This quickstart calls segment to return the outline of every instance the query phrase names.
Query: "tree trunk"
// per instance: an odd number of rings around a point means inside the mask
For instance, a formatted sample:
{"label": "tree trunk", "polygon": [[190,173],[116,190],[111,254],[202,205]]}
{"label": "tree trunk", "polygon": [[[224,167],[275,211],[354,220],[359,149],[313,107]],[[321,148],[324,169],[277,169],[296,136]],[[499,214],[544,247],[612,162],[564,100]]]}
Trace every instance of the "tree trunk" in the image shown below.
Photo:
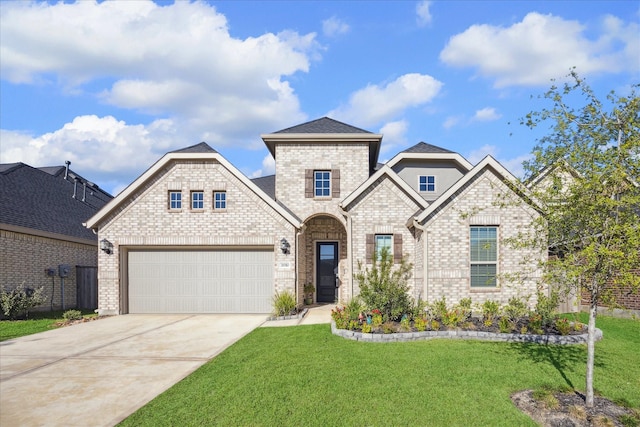
{"label": "tree trunk", "polygon": [[587,350],[588,348],[587,359],[586,382],[586,395],[585,404],[587,408],[592,408],[594,404],[593,377],[595,348],[595,325],[597,314],[597,298],[591,298],[590,310],[589,310],[588,333]]}

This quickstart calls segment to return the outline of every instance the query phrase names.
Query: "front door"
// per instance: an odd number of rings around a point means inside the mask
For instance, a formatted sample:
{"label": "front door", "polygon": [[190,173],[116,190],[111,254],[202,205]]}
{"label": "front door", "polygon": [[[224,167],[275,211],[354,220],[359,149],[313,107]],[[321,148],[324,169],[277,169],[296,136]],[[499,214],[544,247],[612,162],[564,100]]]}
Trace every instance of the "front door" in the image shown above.
{"label": "front door", "polygon": [[338,263],[338,242],[319,242],[316,249],[317,291],[317,302],[326,302],[333,303],[336,299],[336,275]]}

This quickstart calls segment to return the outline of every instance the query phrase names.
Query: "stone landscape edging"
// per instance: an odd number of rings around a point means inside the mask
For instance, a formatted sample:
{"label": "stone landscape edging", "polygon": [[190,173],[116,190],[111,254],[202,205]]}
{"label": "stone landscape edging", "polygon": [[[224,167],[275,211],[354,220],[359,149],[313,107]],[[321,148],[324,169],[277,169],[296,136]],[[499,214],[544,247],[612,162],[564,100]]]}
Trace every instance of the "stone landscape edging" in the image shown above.
{"label": "stone landscape edging", "polygon": [[[336,328],[334,320],[331,323],[331,330],[332,334],[348,339],[367,342],[404,342],[437,339],[467,339],[485,341],[548,344],[569,345],[586,343],[588,338],[588,334],[570,335],[555,335],[543,334],[541,335],[529,334],[498,333],[468,330],[457,330],[410,332],[385,334],[375,333],[368,333]],[[602,330],[596,328],[595,341],[600,341],[603,336]]]}
{"label": "stone landscape edging", "polygon": [[301,312],[295,315],[281,316],[271,316],[267,318],[267,321],[289,320],[294,319],[301,319],[307,314],[308,310],[308,308],[304,308]]}

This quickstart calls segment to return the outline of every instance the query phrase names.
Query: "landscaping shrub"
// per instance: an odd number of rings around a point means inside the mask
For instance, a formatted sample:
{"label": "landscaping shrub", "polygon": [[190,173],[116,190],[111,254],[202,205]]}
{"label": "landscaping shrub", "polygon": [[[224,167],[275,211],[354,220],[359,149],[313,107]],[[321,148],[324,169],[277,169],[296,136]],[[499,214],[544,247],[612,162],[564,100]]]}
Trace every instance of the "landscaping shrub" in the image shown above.
{"label": "landscaping shrub", "polygon": [[294,294],[288,290],[283,292],[276,292],[273,298],[274,316],[286,316],[291,314],[295,309],[297,305]]}
{"label": "landscaping shrub", "polygon": [[46,297],[44,295],[44,287],[40,287],[35,289],[31,288],[26,288],[24,282],[23,282],[14,289],[6,292],[3,285],[0,289],[0,306],[4,315],[13,320],[17,317],[23,314],[28,318],[28,310],[42,304],[46,301]]}
{"label": "landscaping shrub", "polygon": [[397,321],[405,314],[412,312],[413,301],[409,294],[409,285],[408,281],[411,276],[412,264],[406,262],[403,257],[398,265],[394,265],[394,259],[387,248],[383,248],[379,257],[374,255],[372,267],[361,269],[363,264],[359,263],[359,271],[356,276],[360,289],[360,297],[368,308],[380,310],[384,321]]}
{"label": "landscaping shrub", "polygon": [[508,301],[507,305],[503,306],[503,313],[509,318],[511,322],[516,322],[521,319],[527,316],[529,310],[528,306],[525,301],[517,297],[511,297]]}
{"label": "landscaping shrub", "polygon": [[63,313],[63,319],[69,321],[82,319],[82,315],[81,311],[77,310],[68,310]]}
{"label": "landscaping shrub", "polygon": [[558,291],[552,290],[549,296],[545,295],[540,291],[537,292],[537,303],[534,311],[541,317],[542,327],[544,328],[548,328],[554,324],[558,316],[557,313],[557,308],[559,304],[559,296]]}
{"label": "landscaping shrub", "polygon": [[491,300],[487,300],[481,305],[481,310],[483,317],[483,322],[486,327],[492,326],[500,312],[500,304],[496,301]]}

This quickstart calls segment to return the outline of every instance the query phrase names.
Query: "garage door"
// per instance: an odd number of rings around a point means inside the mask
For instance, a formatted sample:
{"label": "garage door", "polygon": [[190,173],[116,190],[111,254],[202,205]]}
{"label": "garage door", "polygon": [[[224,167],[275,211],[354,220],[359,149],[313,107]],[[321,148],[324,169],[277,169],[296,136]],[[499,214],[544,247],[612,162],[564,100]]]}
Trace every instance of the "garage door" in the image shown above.
{"label": "garage door", "polygon": [[273,248],[260,250],[256,249],[246,250],[152,250],[138,251],[130,250],[128,254],[128,289],[129,313],[268,313],[272,310],[271,300],[273,293]]}

